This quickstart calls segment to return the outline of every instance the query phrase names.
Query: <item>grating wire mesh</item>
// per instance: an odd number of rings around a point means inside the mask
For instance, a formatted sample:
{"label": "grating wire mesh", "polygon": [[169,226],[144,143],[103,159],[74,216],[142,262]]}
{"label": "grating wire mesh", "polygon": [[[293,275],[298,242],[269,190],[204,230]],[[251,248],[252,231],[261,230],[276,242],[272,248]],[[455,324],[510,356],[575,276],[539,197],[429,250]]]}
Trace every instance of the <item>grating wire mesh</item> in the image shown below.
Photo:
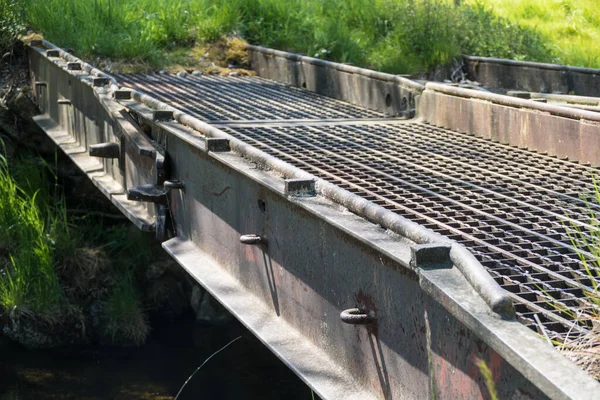
{"label": "grating wire mesh", "polygon": [[596,228],[589,215],[600,210],[592,201],[596,193],[593,177],[599,170],[590,167],[413,121],[382,120],[383,114],[256,77],[235,77],[202,76],[183,79],[164,75],[119,75],[116,77],[129,86],[147,93],[203,120],[222,124],[221,128],[235,137],[287,162],[350,191],[467,246],[498,283],[509,292],[515,302],[518,319],[528,327],[550,335],[551,339],[562,340],[566,334],[582,333],[592,325],[587,315],[596,312],[597,305],[586,295],[599,284],[588,272],[585,265],[595,265],[595,255],[583,249],[594,240],[590,232]]}
{"label": "grating wire mesh", "polygon": [[384,114],[303,90],[258,77],[227,77],[207,75],[191,76],[184,78],[167,75],[137,75],[122,74],[114,76],[117,80],[132,88],[155,96],[181,110],[189,113],[204,121],[218,122],[223,121],[253,121],[299,119],[379,118],[384,118]]}

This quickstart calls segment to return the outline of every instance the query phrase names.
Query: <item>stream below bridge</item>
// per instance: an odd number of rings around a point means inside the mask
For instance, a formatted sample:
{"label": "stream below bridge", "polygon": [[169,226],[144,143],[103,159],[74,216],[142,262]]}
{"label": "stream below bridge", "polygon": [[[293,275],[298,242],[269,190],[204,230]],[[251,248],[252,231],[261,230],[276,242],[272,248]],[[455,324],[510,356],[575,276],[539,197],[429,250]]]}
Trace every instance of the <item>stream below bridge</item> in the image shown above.
{"label": "stream below bridge", "polygon": [[152,325],[154,330],[144,346],[136,347],[102,346],[85,346],[43,350],[28,350],[0,336],[0,400],[15,400],[76,399],[80,400],[115,399],[139,400],[144,399],[173,399],[187,378],[212,354],[237,337],[242,337],[212,359],[192,378],[178,399],[286,399],[312,400],[311,390],[236,320],[221,325],[205,326],[196,324],[193,319],[179,321]]}

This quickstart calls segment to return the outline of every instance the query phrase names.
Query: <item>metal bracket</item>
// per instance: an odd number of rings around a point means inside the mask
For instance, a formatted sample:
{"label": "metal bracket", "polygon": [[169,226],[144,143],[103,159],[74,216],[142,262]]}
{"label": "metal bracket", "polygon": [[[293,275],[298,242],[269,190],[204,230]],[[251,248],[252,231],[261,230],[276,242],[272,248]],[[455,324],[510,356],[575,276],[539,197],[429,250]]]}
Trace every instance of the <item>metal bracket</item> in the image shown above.
{"label": "metal bracket", "polygon": [[117,143],[98,143],[100,144],[89,145],[89,155],[93,157],[108,158],[114,159],[115,158],[119,158],[120,154],[120,145]]}
{"label": "metal bracket", "polygon": [[93,80],[92,85],[95,87],[101,87],[106,86],[110,84],[110,80],[108,78],[104,77],[94,77]]}
{"label": "metal bracket", "polygon": [[81,63],[77,62],[68,62],[67,65],[67,69],[71,71],[80,71],[82,70],[82,66]]}
{"label": "metal bracket", "polygon": [[49,57],[53,57],[57,58],[60,57],[60,53],[59,50],[53,49],[50,49],[46,50],[46,56]]}
{"label": "metal bracket", "polygon": [[185,186],[184,183],[178,180],[167,180],[163,182],[163,186],[166,188],[171,189],[184,189]]}
{"label": "metal bracket", "polygon": [[140,201],[145,201],[158,204],[167,204],[167,194],[173,189],[183,189],[184,187],[183,182],[172,180],[174,181],[164,181],[163,185],[154,185],[150,183],[148,184],[130,187],[127,194],[127,200]]}
{"label": "metal bracket", "polygon": [[312,197],[316,196],[315,179],[286,179],[285,184],[284,193],[289,196],[300,197]]}
{"label": "metal bracket", "polygon": [[218,138],[206,138],[205,142],[206,144],[207,150],[213,152],[227,152],[231,151],[230,144],[228,139]]}
{"label": "metal bracket", "polygon": [[153,121],[166,121],[173,120],[174,118],[173,112],[168,110],[154,110],[152,113],[152,117]]}
{"label": "metal bracket", "polygon": [[447,244],[421,244],[411,246],[411,259],[410,264],[412,268],[438,269],[445,268],[452,268],[453,264],[450,255],[451,245]]}
{"label": "metal bracket", "polygon": [[129,90],[118,90],[114,91],[114,98],[117,100],[131,100],[132,96],[132,92]]}
{"label": "metal bracket", "polygon": [[167,204],[167,194],[169,189],[162,186],[155,185],[151,184],[145,184],[143,185],[137,186],[129,188],[127,196],[128,200],[150,202],[158,204]]}

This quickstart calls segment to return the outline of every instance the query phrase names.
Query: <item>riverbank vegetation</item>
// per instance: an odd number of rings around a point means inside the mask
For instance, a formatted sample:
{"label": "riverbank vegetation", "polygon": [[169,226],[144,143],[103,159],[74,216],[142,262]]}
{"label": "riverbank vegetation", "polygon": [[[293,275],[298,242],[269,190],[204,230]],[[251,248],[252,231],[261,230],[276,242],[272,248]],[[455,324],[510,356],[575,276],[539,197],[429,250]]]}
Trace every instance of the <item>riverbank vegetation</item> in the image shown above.
{"label": "riverbank vegetation", "polygon": [[571,0],[528,1],[516,0],[505,2],[490,0],[457,1],[447,0],[137,0],[96,0],[90,1],[68,0],[21,0],[28,25],[62,47],[72,48],[79,56],[137,60],[158,68],[165,63],[182,61],[171,56],[226,36],[240,36],[249,42],[393,73],[417,73],[450,62],[460,54],[469,54],[545,62],[560,62],[600,68],[599,49],[596,45],[599,31],[598,14],[593,0],[578,2]]}
{"label": "riverbank vegetation", "polygon": [[[153,254],[148,240],[140,233],[131,232],[127,223],[108,223],[89,210],[88,216],[74,215],[69,212],[68,203],[53,171],[58,168],[47,165],[42,158],[30,154],[7,158],[3,152],[0,156],[0,256],[0,325],[4,334],[26,345],[37,347],[53,346],[57,344],[92,340],[143,343],[149,332],[147,314],[135,275],[152,262]],[[92,327],[95,332],[85,332]]]}
{"label": "riverbank vegetation", "polygon": [[39,133],[28,119],[35,113],[35,106],[28,100],[26,70],[23,49],[16,43],[17,35],[25,30],[24,3],[19,0],[0,0],[0,54],[3,54],[0,66],[0,333],[31,347],[47,347],[72,342],[107,341],[143,343],[149,332],[147,309],[140,295],[138,274],[154,259],[148,240],[139,233],[130,233],[127,221],[115,221],[104,217],[108,213],[95,211],[91,207],[110,209],[105,200],[91,204],[88,197],[85,202],[79,195],[86,194],[80,182],[78,189],[66,195],[63,190],[65,179],[69,186],[76,186],[69,179],[87,179],[82,176],[76,177],[75,167],[60,159],[56,149],[52,144],[31,150],[27,147]]}

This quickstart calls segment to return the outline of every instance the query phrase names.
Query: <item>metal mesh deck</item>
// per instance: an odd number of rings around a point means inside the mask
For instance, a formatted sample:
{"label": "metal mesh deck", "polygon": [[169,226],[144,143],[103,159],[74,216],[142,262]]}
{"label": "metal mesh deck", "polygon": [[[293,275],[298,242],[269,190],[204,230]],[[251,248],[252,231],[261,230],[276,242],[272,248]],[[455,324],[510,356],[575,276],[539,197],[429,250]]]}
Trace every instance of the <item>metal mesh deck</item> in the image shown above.
{"label": "metal mesh deck", "polygon": [[[512,294],[519,321],[560,341],[566,333],[584,332],[592,324],[585,316],[594,306],[585,295],[597,285],[584,266],[595,265],[593,253],[578,250],[595,241],[590,233],[599,229],[590,219],[591,212],[600,212],[600,206],[586,200],[595,196],[593,177],[599,170],[593,168],[413,121],[375,121],[381,114],[259,78],[229,78],[204,76],[188,79],[161,76],[155,83],[147,76],[118,76],[132,86],[205,120],[222,122],[220,128],[233,136],[297,167],[329,181],[467,246],[500,285]],[[342,123],[285,122],[286,119],[325,119],[346,118]],[[238,121],[264,121],[244,126]]]}
{"label": "metal mesh deck", "polygon": [[303,90],[258,77],[228,77],[205,75],[182,78],[169,75],[133,75],[123,74],[114,76],[118,81],[131,88],[147,93],[167,103],[204,121],[216,122],[227,121],[251,121],[305,119],[383,118],[384,114]]}

